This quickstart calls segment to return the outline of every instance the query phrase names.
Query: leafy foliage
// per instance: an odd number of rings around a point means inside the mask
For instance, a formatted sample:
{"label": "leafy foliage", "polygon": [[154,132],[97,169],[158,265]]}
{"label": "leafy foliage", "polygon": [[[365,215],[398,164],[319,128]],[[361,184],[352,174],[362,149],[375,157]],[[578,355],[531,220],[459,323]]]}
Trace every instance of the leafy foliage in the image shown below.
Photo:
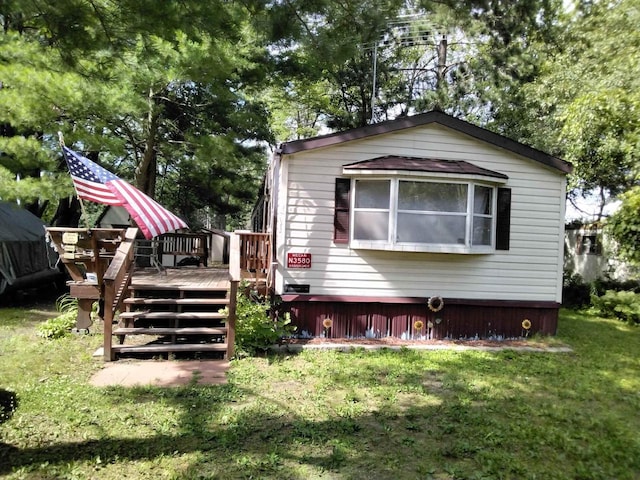
{"label": "leafy foliage", "polygon": [[[285,139],[296,138],[308,128],[315,128],[319,116],[327,127],[338,130],[360,126],[418,112],[437,109],[485,123],[490,109],[497,99],[517,90],[520,83],[532,79],[541,61],[536,55],[528,53],[533,42],[549,38],[559,11],[559,2],[546,0],[522,0],[506,4],[501,0],[448,0],[440,2],[400,2],[396,0],[360,0],[338,3],[330,1],[308,2],[295,0],[278,4],[273,10],[283,38],[273,52],[282,69],[275,77],[274,90],[284,91],[283,103],[272,105],[277,132],[284,132],[289,125],[290,133]],[[309,98],[305,95],[311,88],[316,93]],[[279,25],[277,18],[286,21],[286,25]]]}
{"label": "leafy foliage", "polygon": [[630,291],[618,291],[608,290],[603,296],[592,296],[592,304],[599,313],[604,316],[617,318],[630,324],[640,324],[640,294]]}
{"label": "leafy foliage", "polygon": [[[264,44],[252,28],[247,8],[259,12],[260,5],[218,1],[206,2],[190,1],[151,6],[145,2],[95,2],[65,0],[33,4],[10,2],[0,16],[0,180],[0,197],[27,202],[57,202],[74,192],[58,149],[56,131],[63,131],[67,143],[186,217],[196,217],[195,210],[204,202],[218,215],[247,214],[248,197],[255,198],[264,162],[264,142],[271,140],[266,109],[253,95],[263,79]],[[199,189],[191,189],[185,173],[196,165],[200,179],[213,177],[205,186],[227,200],[214,203],[198,197]],[[239,170],[250,176],[247,182],[243,176],[228,191],[220,179]],[[207,176],[208,169],[217,173]],[[246,169],[237,166],[246,162]]]}
{"label": "leafy foliage", "polygon": [[622,281],[606,277],[602,278],[598,278],[590,282],[586,282],[580,274],[570,274],[565,270],[563,285],[562,302],[564,307],[571,308],[579,308],[593,306],[593,300],[605,295],[608,291],[617,292],[621,292],[626,291],[640,294],[640,281],[631,279]]}
{"label": "leafy foliage", "polygon": [[637,113],[640,108],[640,64],[637,53],[640,35],[636,26],[640,20],[640,12],[636,0],[623,0],[614,2],[575,2],[575,6],[559,20],[554,41],[532,44],[532,52],[541,62],[539,74],[520,87],[516,97],[501,96],[495,100],[494,126],[508,135],[570,161],[575,167],[568,184],[573,198],[594,193],[600,197],[602,206],[612,197],[632,187],[638,179],[637,159],[640,155],[640,118]]}
{"label": "leafy foliage", "polygon": [[620,208],[609,218],[606,226],[618,244],[620,254],[628,260],[640,266],[640,187],[636,186],[621,196],[622,202]]}
{"label": "leafy foliage", "polygon": [[56,309],[60,314],[53,318],[47,320],[38,325],[36,329],[37,335],[43,338],[52,340],[67,336],[75,325],[78,311],[78,303],[76,298],[70,297],[67,293],[57,299],[56,304]]}
{"label": "leafy foliage", "polygon": [[[259,352],[265,352],[284,337],[292,334],[295,328],[291,324],[290,316],[287,312],[281,316],[272,314],[272,306],[269,299],[254,292],[250,292],[245,284],[244,287],[239,289],[237,296],[236,311],[236,329],[235,336],[236,349],[239,355],[254,355]],[[229,312],[226,307],[223,312]]]}
{"label": "leafy foliage", "polygon": [[565,270],[565,275],[563,280],[562,299],[562,303],[564,307],[573,308],[578,308],[590,304],[591,300],[591,286],[583,280],[582,276],[578,274],[573,274],[569,275]]}

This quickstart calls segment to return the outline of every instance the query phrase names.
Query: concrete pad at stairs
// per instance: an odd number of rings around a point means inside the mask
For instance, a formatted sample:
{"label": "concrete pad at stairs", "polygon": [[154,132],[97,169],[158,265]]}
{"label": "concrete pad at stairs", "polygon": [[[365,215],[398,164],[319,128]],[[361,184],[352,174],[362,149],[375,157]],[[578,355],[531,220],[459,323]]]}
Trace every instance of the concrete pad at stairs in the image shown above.
{"label": "concrete pad at stairs", "polygon": [[161,386],[166,387],[187,385],[192,382],[199,385],[209,385],[226,384],[226,374],[230,365],[228,361],[218,360],[188,361],[136,361],[120,360],[115,362],[105,363],[104,367],[93,376],[90,381],[91,385],[100,387],[111,386]]}

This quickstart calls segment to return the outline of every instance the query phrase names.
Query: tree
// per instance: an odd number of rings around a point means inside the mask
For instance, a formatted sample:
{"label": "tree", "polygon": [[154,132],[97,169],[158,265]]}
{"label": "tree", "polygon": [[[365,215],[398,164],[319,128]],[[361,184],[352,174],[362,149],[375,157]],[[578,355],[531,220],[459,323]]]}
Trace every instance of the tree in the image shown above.
{"label": "tree", "polygon": [[[41,175],[61,169],[55,131],[63,130],[67,141],[121,176],[134,181],[142,190],[185,215],[193,213],[183,201],[186,192],[174,187],[184,168],[208,164],[223,172],[234,172],[245,157],[256,175],[260,169],[256,164],[256,148],[246,148],[247,142],[256,145],[271,139],[266,111],[254,97],[265,74],[263,61],[266,57],[263,43],[249,23],[248,9],[259,9],[259,4],[226,2],[98,2],[61,0],[57,2],[19,2],[8,4],[0,17],[4,27],[0,39],[0,80],[0,124],[4,125],[0,142],[0,175],[6,179],[30,177],[29,181],[0,187],[0,196],[27,200],[52,199],[71,193],[69,181],[59,182],[66,174]],[[243,199],[256,192],[255,182],[241,182],[233,192]],[[42,187],[48,180],[59,189],[53,193]],[[224,202],[214,206],[223,209]]]}
{"label": "tree", "polygon": [[640,63],[637,53],[640,37],[637,26],[640,21],[640,13],[637,0],[622,0],[614,2],[593,2],[571,11],[563,20],[563,32],[556,43],[537,46],[536,51],[544,60],[540,75],[535,79],[521,88],[519,106],[504,101],[495,121],[509,134],[570,161],[575,167],[569,183],[573,196],[594,193],[601,197],[601,211],[608,199],[632,187],[638,181],[637,160],[640,152]]}
{"label": "tree", "polygon": [[624,193],[620,196],[622,201],[620,208],[608,219],[606,227],[611,233],[619,246],[619,250],[622,256],[631,262],[640,265],[640,186],[637,186]]}
{"label": "tree", "polygon": [[[330,129],[345,129],[434,108],[484,123],[489,121],[493,100],[505,92],[517,90],[516,86],[533,78],[538,64],[527,53],[532,43],[551,36],[559,5],[556,0],[521,0],[517,2],[506,2],[499,0],[451,0],[408,3],[394,0],[354,0],[338,3],[329,0],[310,2],[287,1],[277,3],[283,17],[294,19],[286,32],[290,41],[279,43],[278,58],[289,67],[289,78],[305,78],[305,88],[312,82],[321,85],[326,101],[314,101],[314,107],[322,109],[320,116]],[[297,103],[304,97],[300,94],[291,94]],[[287,83],[287,89],[297,88],[298,82]]]}

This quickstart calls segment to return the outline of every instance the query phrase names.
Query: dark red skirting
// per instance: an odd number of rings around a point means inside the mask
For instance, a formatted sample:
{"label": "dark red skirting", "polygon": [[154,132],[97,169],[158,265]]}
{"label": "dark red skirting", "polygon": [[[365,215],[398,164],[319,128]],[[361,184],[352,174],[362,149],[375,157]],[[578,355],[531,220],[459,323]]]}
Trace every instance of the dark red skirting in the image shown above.
{"label": "dark red skirting", "polygon": [[[320,336],[324,334],[331,338],[346,338],[372,336],[379,338],[387,336],[411,338],[445,339],[476,338],[511,338],[525,336],[528,331],[521,325],[526,318],[532,323],[527,335],[538,333],[555,336],[557,329],[559,302],[539,302],[484,300],[444,299],[444,308],[438,312],[429,311],[427,299],[413,298],[377,298],[373,301],[366,301],[366,297],[329,297],[305,295],[285,295],[280,310],[290,312],[292,321],[297,328],[297,335]],[[325,329],[322,322],[327,318],[332,319],[332,328]]]}

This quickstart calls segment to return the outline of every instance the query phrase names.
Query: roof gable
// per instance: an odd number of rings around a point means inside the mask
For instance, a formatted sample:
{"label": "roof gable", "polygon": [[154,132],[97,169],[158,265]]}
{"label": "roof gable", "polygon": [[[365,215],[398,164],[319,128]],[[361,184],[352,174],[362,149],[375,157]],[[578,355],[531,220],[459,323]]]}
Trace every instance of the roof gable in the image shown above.
{"label": "roof gable", "polygon": [[572,165],[563,160],[498,134],[438,111],[432,111],[427,113],[401,118],[344,131],[316,137],[288,142],[281,144],[280,148],[281,154],[288,154],[331,146],[346,142],[435,123],[470,136],[487,143],[504,149],[545,165],[566,174],[572,172]]}

